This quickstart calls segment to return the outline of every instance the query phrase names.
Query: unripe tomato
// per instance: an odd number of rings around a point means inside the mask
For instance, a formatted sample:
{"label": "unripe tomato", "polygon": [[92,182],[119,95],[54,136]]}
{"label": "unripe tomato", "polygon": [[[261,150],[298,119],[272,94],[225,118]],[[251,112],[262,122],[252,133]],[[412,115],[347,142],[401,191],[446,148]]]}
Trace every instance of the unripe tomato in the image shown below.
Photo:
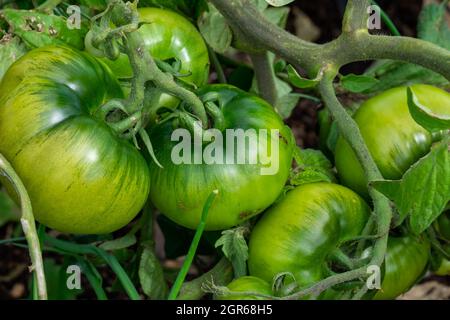
{"label": "unripe tomato", "polygon": [[[262,211],[272,204],[280,194],[288,177],[292,162],[294,141],[292,133],[272,107],[262,99],[228,85],[213,85],[202,88],[199,92],[200,97],[213,94],[217,97],[223,117],[223,128],[218,129],[220,137],[216,141],[221,141],[216,154],[222,154],[223,163],[212,163],[205,161],[204,155],[207,149],[211,151],[210,142],[197,148],[192,137],[189,150],[185,151],[191,163],[175,163],[171,154],[179,142],[171,140],[175,129],[172,123],[168,121],[153,128],[150,133],[156,157],[163,167],[158,167],[153,161],[149,161],[152,184],[150,195],[153,204],[164,214],[175,222],[183,226],[194,229],[198,226],[205,201],[213,190],[220,191],[209,211],[206,227],[207,230],[223,230],[239,224]],[[259,142],[267,141],[267,149],[278,144],[278,154],[272,153],[272,163],[265,164],[260,160],[268,150],[258,148],[258,144],[248,143],[239,147],[238,142],[231,148],[231,140],[227,138],[227,130],[234,132],[252,130]],[[244,161],[240,164],[236,159],[238,153],[244,154]],[[263,170],[272,167],[275,171],[270,174],[263,174]],[[255,164],[249,161],[251,155],[259,159]],[[234,160],[229,163],[224,160],[234,156]],[[199,160],[196,164],[195,159]]]}
{"label": "unripe tomato", "polygon": [[95,113],[101,105],[113,98],[122,98],[122,93],[118,83],[107,68],[89,55],[67,47],[51,46],[33,50],[12,65],[0,85],[0,151],[11,163],[21,178],[29,194],[36,219],[47,226],[63,232],[90,234],[107,233],[117,230],[132,220],[144,205],[149,191],[150,183],[148,168],[145,160],[132,144],[122,139],[102,120],[96,117]]}
{"label": "unripe tomato", "polygon": [[[263,280],[256,277],[250,276],[245,276],[234,280],[226,286],[230,291],[241,292],[253,292],[266,295],[272,295],[272,290],[271,285],[267,282]],[[221,295],[214,298],[220,300],[264,300],[267,298],[257,296],[239,295]]]}
{"label": "unripe tomato", "polygon": [[[400,179],[408,168],[429,152],[433,139],[432,135],[424,128],[415,122],[409,112],[407,101],[407,87],[399,87],[384,92],[364,102],[354,115],[354,119],[358,125],[368,148],[373,158],[385,179]],[[348,143],[342,137],[338,140],[335,152],[336,167],[342,183],[367,198],[367,182],[362,168],[355,154]],[[440,89],[427,85],[413,85],[412,89],[421,103],[431,110],[441,114],[450,114],[450,94]]]}
{"label": "unripe tomato", "polygon": [[307,286],[326,278],[330,273],[327,262],[332,253],[347,241],[351,240],[360,235],[370,214],[370,210],[364,200],[351,190],[339,185],[330,183],[310,183],[298,187],[289,192],[282,200],[269,209],[257,223],[250,236],[248,265],[250,275],[258,277],[270,283],[276,275],[285,272],[291,272],[299,286]]}
{"label": "unripe tomato", "polygon": [[[154,58],[169,62],[173,59],[178,59],[181,63],[181,67],[179,73],[185,75],[181,79],[198,87],[203,86],[208,81],[209,67],[209,60],[207,47],[202,37],[196,28],[185,18],[177,13],[168,10],[156,8],[140,8],[139,11],[141,26],[138,31],[143,41],[143,46]],[[118,78],[131,78],[133,74],[131,66],[127,55],[121,54],[117,60],[113,61],[106,59],[101,59],[107,64]],[[168,106],[170,106],[178,100],[167,95],[163,95],[161,102]]]}
{"label": "unripe tomato", "polygon": [[411,288],[424,272],[428,263],[430,251],[430,242],[424,238],[418,239],[411,236],[406,237],[390,237],[388,241],[388,247],[386,252],[384,277],[382,283],[381,288],[374,296],[374,300],[381,300],[394,299]]}

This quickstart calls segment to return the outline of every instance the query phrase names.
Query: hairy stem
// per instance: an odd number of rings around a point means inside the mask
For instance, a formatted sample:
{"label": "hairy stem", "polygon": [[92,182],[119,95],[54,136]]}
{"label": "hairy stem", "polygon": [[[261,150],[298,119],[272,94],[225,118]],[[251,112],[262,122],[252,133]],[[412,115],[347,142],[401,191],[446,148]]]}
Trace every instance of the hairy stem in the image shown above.
{"label": "hairy stem", "polygon": [[30,270],[34,271],[37,287],[37,292],[39,300],[47,300],[47,291],[43,263],[41,248],[39,238],[36,229],[35,222],[30,199],[26,189],[21,180],[15,171],[12,166],[2,154],[0,154],[0,175],[4,172],[14,187],[20,198],[22,212],[21,223],[27,242],[32,264]]}
{"label": "hairy stem", "polygon": [[318,64],[317,56],[320,52],[320,45],[314,44],[300,39],[281,28],[271,23],[263,16],[252,2],[248,0],[209,0],[222,14],[233,28],[239,30],[240,33],[244,34],[247,40],[253,42],[254,46],[262,47],[278,54],[285,59],[295,65],[298,65],[314,74],[320,69],[320,63]]}
{"label": "hairy stem", "polygon": [[273,66],[268,51],[263,52],[250,54],[251,59],[253,64],[258,87],[258,91],[261,97],[263,98],[273,106],[276,102],[277,98],[277,93],[275,81],[275,74]]}
{"label": "hairy stem", "polygon": [[233,269],[231,263],[224,256],[212,269],[201,276],[191,281],[184,283],[177,298],[179,300],[197,300],[202,298],[206,293],[202,288],[204,284],[209,281],[213,281],[220,286],[224,286],[231,282],[233,278]]}
{"label": "hairy stem", "polygon": [[343,20],[343,25],[342,29],[344,33],[355,32],[361,30],[367,31],[368,11],[370,4],[370,0],[349,0],[346,7]]}

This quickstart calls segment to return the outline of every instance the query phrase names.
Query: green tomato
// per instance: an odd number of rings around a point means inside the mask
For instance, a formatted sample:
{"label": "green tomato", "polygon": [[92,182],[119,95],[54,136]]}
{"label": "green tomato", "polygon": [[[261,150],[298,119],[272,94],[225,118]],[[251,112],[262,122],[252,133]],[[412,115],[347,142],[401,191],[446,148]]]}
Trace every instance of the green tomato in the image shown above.
{"label": "green tomato", "polygon": [[435,225],[438,232],[440,236],[446,240],[450,241],[450,211],[446,211],[440,215],[436,221]]}
{"label": "green tomato", "polygon": [[[354,119],[358,125],[368,148],[373,158],[385,179],[399,180],[407,170],[423,156],[429,152],[433,139],[432,135],[424,128],[415,122],[409,112],[407,101],[407,87],[399,87],[387,91],[366,101],[354,115]],[[343,138],[339,138],[335,152],[335,162],[342,183],[364,196],[368,197],[367,184],[362,167],[350,146]],[[431,110],[441,114],[450,114],[450,94],[440,89],[427,85],[412,85],[413,89],[420,102]]]}
{"label": "green tomato", "polygon": [[47,226],[63,232],[87,234],[109,233],[122,227],[131,221],[144,205],[150,188],[149,174],[145,159],[129,142],[118,137],[106,123],[94,116],[99,107],[111,98],[121,98],[122,94],[118,83],[107,68],[89,55],[64,46],[52,46],[33,50],[12,65],[6,74],[0,86],[0,152],[10,161],[25,185],[30,197],[36,219]]}
{"label": "green tomato", "polygon": [[[450,276],[450,260],[447,259],[442,257],[439,261],[439,265],[438,269],[434,271],[435,274],[441,276]],[[446,246],[445,249],[449,254],[450,252],[450,246]]]}
{"label": "green tomato", "polygon": [[384,276],[380,290],[374,296],[374,300],[383,300],[394,299],[411,288],[425,271],[428,263],[430,251],[430,244],[428,240],[424,239],[419,239],[410,236],[406,237],[390,237],[388,241],[388,246],[385,261],[385,271]]}
{"label": "green tomato", "polygon": [[[165,61],[169,61],[173,59],[178,59],[181,63],[181,67],[179,73],[187,75],[181,79],[198,87],[205,85],[208,79],[209,69],[209,60],[207,47],[202,37],[196,28],[187,19],[180,15],[169,10],[154,8],[140,8],[139,11],[141,26],[138,31],[144,42],[143,46],[154,58]],[[131,66],[127,55],[121,54],[117,60],[113,61],[106,59],[101,59],[107,64],[118,78],[130,78],[133,74]],[[167,95],[163,95],[161,102],[166,106],[171,107],[178,100]]]}
{"label": "green tomato", "polygon": [[330,273],[327,262],[330,255],[344,243],[360,235],[370,214],[370,210],[364,200],[351,190],[339,185],[330,183],[313,183],[300,186],[287,193],[285,197],[267,211],[253,229],[249,242],[249,256],[248,263],[250,275],[258,277],[266,281],[272,281],[276,275],[285,272],[291,272],[299,286],[307,286],[326,278]]}
{"label": "green tomato", "polygon": [[[209,211],[206,227],[207,230],[220,230],[229,228],[239,224],[262,211],[272,204],[280,194],[288,177],[292,162],[294,141],[292,133],[272,107],[262,99],[228,85],[212,85],[202,88],[199,92],[200,96],[215,94],[220,104],[220,111],[223,116],[223,128],[217,130],[220,135],[216,140],[216,152],[223,155],[218,162],[209,164],[203,156],[211,150],[212,143],[201,145],[189,142],[190,149],[185,152],[189,161],[179,162],[173,160],[172,154],[179,142],[170,140],[174,130],[173,123],[167,122],[155,127],[150,133],[156,157],[164,168],[159,167],[150,160],[150,171],[152,182],[150,196],[153,204],[164,214],[175,222],[183,226],[194,229],[198,226],[206,199],[213,190],[220,191]],[[265,165],[260,160],[267,150],[252,143],[246,143],[240,147],[234,138],[235,148],[231,147],[232,140],[226,138],[227,132],[240,129],[246,132],[252,129],[259,142],[266,141],[267,149],[278,146],[278,154],[270,154],[271,162]],[[245,159],[242,164],[237,163],[236,158],[228,164],[225,160],[238,153],[243,154]],[[258,162],[252,164],[248,155],[257,155]],[[272,174],[262,174],[263,170],[273,168]],[[200,160],[195,163],[195,158]]]}
{"label": "green tomato", "polygon": [[[442,213],[434,223],[434,227],[437,232],[439,237],[443,240],[441,244],[443,250],[450,254],[450,244],[448,243],[450,240],[450,211],[445,211],[447,212]],[[441,276],[450,275],[450,262],[441,252],[435,251],[437,252],[433,252],[433,263],[432,265],[434,273]]]}
{"label": "green tomato", "polygon": [[[271,285],[267,282],[259,278],[251,276],[244,276],[234,280],[226,286],[230,291],[239,292],[253,292],[266,295],[272,295],[272,290]],[[223,295],[219,296],[216,296],[215,299],[220,300],[266,300],[266,298],[257,296],[239,295]]]}

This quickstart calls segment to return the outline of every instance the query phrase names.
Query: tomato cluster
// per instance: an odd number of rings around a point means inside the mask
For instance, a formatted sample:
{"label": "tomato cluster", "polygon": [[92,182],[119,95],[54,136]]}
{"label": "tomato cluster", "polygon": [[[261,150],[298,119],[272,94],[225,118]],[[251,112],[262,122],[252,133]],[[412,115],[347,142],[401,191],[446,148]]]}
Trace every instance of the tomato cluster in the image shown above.
{"label": "tomato cluster", "polygon": [[[113,232],[125,226],[139,214],[148,199],[162,214],[183,227],[194,229],[199,225],[206,200],[213,190],[219,192],[209,211],[206,223],[206,230],[224,230],[238,225],[252,218],[253,228],[248,240],[248,276],[236,279],[227,286],[231,291],[259,293],[266,296],[273,295],[272,281],[283,275],[282,286],[296,285],[303,289],[338,272],[343,268],[338,254],[352,254],[371,216],[367,182],[362,168],[349,144],[341,137],[337,142],[334,160],[341,184],[326,182],[299,184],[283,195],[284,188],[291,172],[295,145],[293,134],[272,106],[260,97],[226,84],[208,85],[209,64],[208,49],[196,28],[185,18],[174,12],[153,8],[141,8],[139,34],[144,41],[143,49],[162,62],[177,65],[180,79],[191,85],[202,102],[212,98],[220,114],[220,120],[210,121],[210,128],[222,134],[229,130],[252,130],[259,141],[264,141],[269,149],[276,144],[278,151],[273,155],[277,170],[272,174],[260,174],[267,164],[257,163],[175,163],[172,155],[178,143],[173,138],[174,130],[183,129],[183,124],[178,117],[169,117],[146,128],[154,149],[155,162],[115,131],[100,114],[102,106],[111,100],[124,100],[128,89],[117,80],[131,78],[133,74],[128,55],[122,54],[115,61],[95,57],[67,46],[49,46],[32,50],[11,66],[0,84],[0,151],[13,165],[28,191],[36,219],[41,223],[58,231],[77,234],[100,234]],[[424,128],[415,122],[409,113],[405,86],[381,93],[363,103],[353,117],[384,179],[400,179],[407,170],[430,150],[435,137]],[[394,299],[408,289],[427,271],[432,247],[426,235],[415,236],[396,231],[389,238],[380,289],[369,297],[376,299]],[[450,110],[450,95],[441,89],[424,85],[414,85],[413,89],[419,100],[430,109]],[[433,228],[443,239],[450,240],[450,220],[448,214],[443,214]],[[184,157],[188,159],[201,159],[209,147],[203,141],[198,146],[191,141]],[[173,112],[182,104],[179,99],[164,93],[158,103]],[[245,161],[254,156],[259,160],[263,155],[259,145],[244,143]],[[320,298],[340,298],[350,287],[344,286],[330,289],[321,294]],[[450,262],[441,256],[435,268],[437,274],[449,274]],[[237,149],[224,143],[214,150],[226,159]],[[259,299],[263,297],[243,295],[216,296],[219,299]],[[0,180],[12,196],[17,198],[12,187],[5,177],[0,176]]]}

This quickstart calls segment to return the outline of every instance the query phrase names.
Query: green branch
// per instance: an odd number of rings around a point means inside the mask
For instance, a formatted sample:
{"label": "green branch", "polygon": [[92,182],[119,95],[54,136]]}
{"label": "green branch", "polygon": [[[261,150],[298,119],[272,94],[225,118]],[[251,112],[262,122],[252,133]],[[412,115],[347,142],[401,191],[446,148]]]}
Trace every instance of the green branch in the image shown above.
{"label": "green branch", "polygon": [[274,106],[277,100],[277,92],[275,80],[275,74],[273,66],[271,60],[269,56],[269,52],[263,51],[264,52],[250,54],[254,69],[259,94],[263,98],[273,106]]}
{"label": "green branch", "polygon": [[30,255],[32,264],[31,270],[35,271],[35,276],[37,287],[38,298],[42,300],[47,300],[47,291],[43,263],[42,255],[39,238],[36,229],[35,222],[30,199],[26,189],[21,180],[15,171],[12,166],[2,154],[0,154],[0,175],[4,172],[11,182],[20,198],[22,212],[21,223],[28,245]]}
{"label": "green branch", "polygon": [[342,29],[344,33],[349,33],[362,31],[367,32],[367,22],[369,17],[368,10],[370,4],[370,0],[349,0],[347,4],[344,16],[342,25]]}

